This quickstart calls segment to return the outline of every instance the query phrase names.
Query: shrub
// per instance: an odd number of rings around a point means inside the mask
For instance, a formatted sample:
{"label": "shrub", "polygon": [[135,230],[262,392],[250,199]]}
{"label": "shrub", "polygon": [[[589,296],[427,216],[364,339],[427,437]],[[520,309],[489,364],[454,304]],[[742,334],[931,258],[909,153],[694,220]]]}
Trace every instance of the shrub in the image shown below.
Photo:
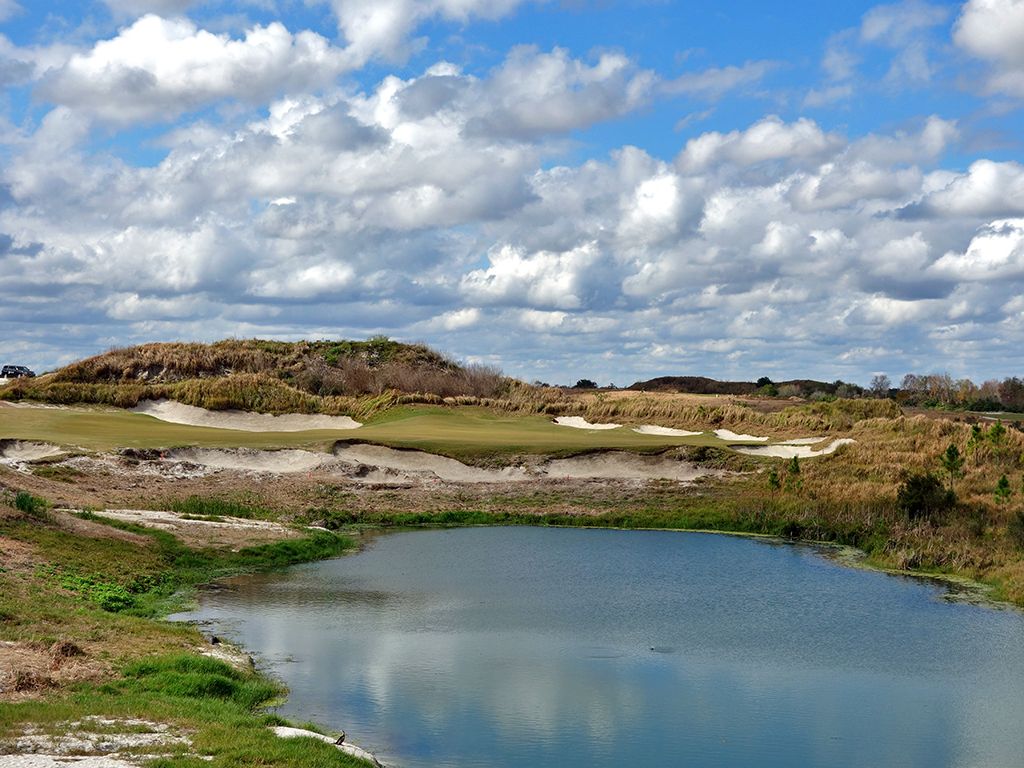
{"label": "shrub", "polygon": [[15,507],[20,511],[30,516],[37,517],[45,513],[47,506],[47,502],[43,499],[24,491],[16,493],[15,502]]}
{"label": "shrub", "polygon": [[953,507],[957,501],[954,493],[944,488],[942,481],[931,472],[910,474],[900,485],[897,495],[897,505],[911,520],[920,519],[931,519]]}

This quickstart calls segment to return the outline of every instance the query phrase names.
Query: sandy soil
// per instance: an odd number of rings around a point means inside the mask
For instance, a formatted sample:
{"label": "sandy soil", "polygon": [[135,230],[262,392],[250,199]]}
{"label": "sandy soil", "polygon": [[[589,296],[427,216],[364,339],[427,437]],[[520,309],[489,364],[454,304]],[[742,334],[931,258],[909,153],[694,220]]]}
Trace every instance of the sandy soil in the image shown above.
{"label": "sandy soil", "polygon": [[767,442],[770,438],[743,434],[738,434],[726,429],[717,429],[714,434],[722,440],[731,441],[762,442]]}
{"label": "sandy soil", "polygon": [[0,440],[0,462],[10,465],[34,461],[59,455],[65,452],[61,447],[47,443],[15,440]]}
{"label": "sandy soil", "polygon": [[[94,658],[85,650],[72,646],[74,652],[68,653],[66,647],[58,643],[48,647],[26,642],[0,641],[0,701],[16,701],[38,698],[47,690],[61,685],[88,680],[98,680],[110,674],[108,665]],[[0,741],[0,765],[7,766],[4,754],[4,743]]]}
{"label": "sandy soil", "polygon": [[555,424],[562,426],[580,429],[601,430],[607,430],[619,428],[623,425],[610,423],[600,423],[596,424],[586,421],[583,417],[571,416],[561,416],[554,419]]}
{"label": "sandy soil", "polygon": [[121,755],[121,751],[157,748],[190,743],[186,736],[171,731],[171,725],[136,719],[108,719],[88,716],[81,721],[58,723],[54,732],[44,732],[35,726],[28,726],[20,735],[0,742],[0,764],[6,768],[134,768],[152,759],[153,755]]}
{"label": "sandy soil", "polygon": [[767,446],[730,446],[737,452],[749,455],[774,457],[788,459],[795,458],[810,458],[832,454],[840,447],[844,445],[855,443],[855,439],[844,438],[834,440],[828,445],[818,451],[809,445],[792,443]]}
{"label": "sandy soil", "polygon": [[661,456],[642,456],[625,452],[610,452],[548,461],[542,467],[551,478],[589,479],[602,480],[674,480],[680,482],[691,482],[701,477],[716,473],[712,470],[705,469],[690,463]]}
{"label": "sandy soil", "polygon": [[122,509],[108,509],[98,513],[105,517],[171,532],[187,544],[194,546],[215,546],[238,547],[298,537],[301,533],[279,523],[226,516],[216,520],[187,519],[178,513],[170,511]]}
{"label": "sandy soil", "polygon": [[633,429],[633,431],[642,434],[662,436],[672,436],[685,437],[703,435],[702,431],[690,431],[654,425],[643,425]]}
{"label": "sandy soil", "polygon": [[163,462],[181,462],[219,469],[273,473],[277,474],[306,473],[319,468],[331,461],[331,457],[327,454],[301,450],[210,449],[176,449],[164,452]]}
{"label": "sandy soil", "polygon": [[278,416],[233,410],[221,411],[212,411],[167,400],[144,401],[130,410],[168,422],[194,426],[257,432],[291,432],[313,430],[351,430],[363,426],[348,416],[289,414]]}
{"label": "sandy soil", "polygon": [[481,483],[516,482],[530,479],[530,475],[524,467],[511,467],[499,469],[485,469],[469,466],[453,459],[420,451],[402,450],[367,444],[339,445],[335,450],[335,456],[343,463],[365,467],[392,470],[405,475],[406,480],[414,479],[418,476],[431,475],[443,481],[457,483]]}

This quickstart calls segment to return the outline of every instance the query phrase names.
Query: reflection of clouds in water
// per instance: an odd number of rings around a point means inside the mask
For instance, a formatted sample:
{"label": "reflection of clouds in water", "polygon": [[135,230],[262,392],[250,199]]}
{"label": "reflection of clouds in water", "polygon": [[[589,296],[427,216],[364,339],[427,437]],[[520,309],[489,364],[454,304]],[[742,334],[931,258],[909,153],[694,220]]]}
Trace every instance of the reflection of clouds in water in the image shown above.
{"label": "reflection of clouds in water", "polygon": [[634,764],[676,765],[689,760],[707,766],[826,764],[851,768],[869,765],[1003,765],[1024,751],[1024,737],[1014,725],[1024,712],[1023,617],[936,602],[934,587],[838,568],[805,550],[709,536],[607,532],[477,529],[398,535],[359,557],[294,570],[284,579],[210,598],[209,611],[242,623],[241,642],[270,660],[293,657],[299,662],[275,667],[293,693],[284,714],[346,728],[357,742],[408,768],[553,764],[577,768],[616,765],[626,753]]}

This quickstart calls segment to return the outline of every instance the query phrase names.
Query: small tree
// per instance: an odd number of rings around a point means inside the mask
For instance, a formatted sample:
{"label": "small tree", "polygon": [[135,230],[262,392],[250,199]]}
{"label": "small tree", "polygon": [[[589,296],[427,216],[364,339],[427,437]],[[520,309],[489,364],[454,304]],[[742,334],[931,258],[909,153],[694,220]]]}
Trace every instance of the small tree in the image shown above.
{"label": "small tree", "polygon": [[899,487],[897,495],[897,505],[911,520],[922,519],[931,519],[954,505],[957,497],[951,492],[945,489],[940,479],[930,472],[910,474]]}
{"label": "small tree", "polygon": [[597,389],[597,384],[595,381],[587,379],[579,379],[574,386],[574,388],[579,389]]}
{"label": "small tree", "polygon": [[954,491],[954,480],[962,476],[962,472],[964,464],[964,459],[959,450],[955,444],[950,444],[940,459],[943,468],[947,473],[949,477],[949,489],[951,493]]}
{"label": "small tree", "polygon": [[798,458],[794,455],[787,465],[787,473],[786,484],[788,489],[798,491],[802,486],[802,480],[800,476],[801,472]]}
{"label": "small tree", "polygon": [[985,438],[983,431],[980,425],[976,423],[971,425],[971,434],[967,443],[967,449],[971,456],[977,466],[978,453],[980,446]]}
{"label": "small tree", "polygon": [[891,380],[886,374],[876,374],[871,381],[870,388],[874,396],[878,398],[883,398],[887,397],[891,388]]}
{"label": "small tree", "polygon": [[994,496],[997,503],[1002,504],[1007,502],[1013,494],[1007,475],[1003,474],[998,481],[995,489]]}
{"label": "small tree", "polygon": [[768,483],[769,487],[773,493],[781,489],[781,481],[778,473],[773,467],[768,474]]}

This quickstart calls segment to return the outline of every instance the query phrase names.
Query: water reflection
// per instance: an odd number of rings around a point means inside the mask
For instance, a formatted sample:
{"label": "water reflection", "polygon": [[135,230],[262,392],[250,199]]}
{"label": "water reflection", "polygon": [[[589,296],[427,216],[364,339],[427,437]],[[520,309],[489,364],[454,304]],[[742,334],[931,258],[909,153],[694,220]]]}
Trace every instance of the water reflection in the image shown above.
{"label": "water reflection", "polygon": [[936,586],[841,568],[806,549],[700,534],[495,528],[405,533],[379,538],[372,548],[355,556],[237,582],[234,590],[207,594],[197,614],[260,655],[292,689],[284,714],[338,726],[389,762],[402,766],[607,766],[629,764],[660,766],[1015,766],[1024,752],[1020,719],[1024,712],[1024,621],[1019,614],[941,602]]}

